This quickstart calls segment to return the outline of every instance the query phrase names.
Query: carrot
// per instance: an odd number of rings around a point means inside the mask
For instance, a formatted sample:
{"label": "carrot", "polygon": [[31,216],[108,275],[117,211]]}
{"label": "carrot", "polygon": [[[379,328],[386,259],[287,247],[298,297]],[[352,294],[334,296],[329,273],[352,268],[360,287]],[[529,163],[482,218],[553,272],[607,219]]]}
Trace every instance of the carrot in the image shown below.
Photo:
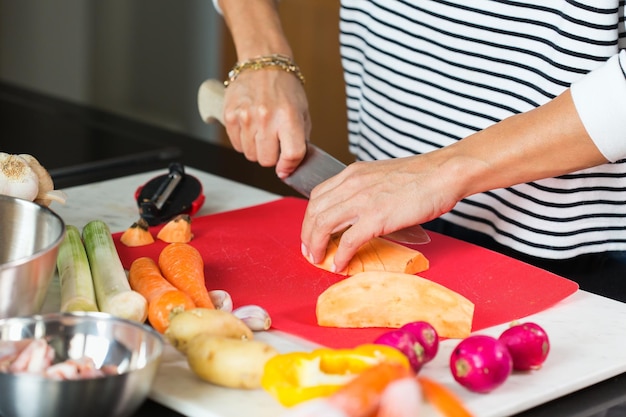
{"label": "carrot", "polygon": [[189,296],[183,292],[176,289],[170,291],[166,291],[149,303],[148,308],[148,319],[151,325],[160,333],[164,333],[169,326],[172,315],[182,311],[194,309],[195,305]]}
{"label": "carrot", "polygon": [[331,405],[340,409],[349,417],[364,417],[373,415],[378,409],[382,393],[391,382],[411,376],[412,372],[400,364],[391,362],[382,362],[366,369],[344,385],[329,397],[328,401]]}
{"label": "carrot", "polygon": [[168,244],[161,252],[158,259],[158,264],[164,277],[173,285],[180,290],[188,294],[193,300],[197,307],[216,309],[212,302],[205,284],[204,267],[204,263],[200,253],[196,248],[186,243],[177,242]]}
{"label": "carrot", "polygon": [[472,417],[472,415],[463,405],[460,399],[444,386],[428,378],[419,375],[418,380],[421,386],[423,394],[427,401],[431,404],[443,415],[447,417]]}
{"label": "carrot", "polygon": [[[339,273],[350,276],[360,272],[373,271],[404,272],[403,273],[415,274],[429,269],[429,261],[422,253],[416,250],[382,238],[376,237],[364,244],[357,252],[348,265],[346,269]],[[331,237],[327,248],[326,255],[323,261],[316,266],[331,272],[334,261],[334,257],[337,250],[341,236],[340,232]]]}
{"label": "carrot", "polygon": [[149,227],[146,221],[141,217],[137,222],[133,223],[129,228],[124,231],[120,238],[121,243],[127,246],[132,247],[142,246],[154,243],[154,239],[149,230]]}
{"label": "carrot", "polygon": [[143,295],[148,302],[148,320],[155,330],[163,334],[169,326],[171,313],[180,311],[194,309],[195,305],[192,299],[185,293],[179,290],[164,278],[159,269],[155,261],[148,257],[140,257],[132,262],[129,273],[129,281],[131,288]]}
{"label": "carrot", "polygon": [[414,417],[423,415],[423,402],[422,391],[418,381],[414,376],[410,376],[399,379],[393,381],[388,384],[381,396],[376,417]]}
{"label": "carrot", "polygon": [[181,214],[168,221],[164,227],[157,233],[157,238],[168,243],[180,242],[187,243],[192,239],[193,235],[191,231],[191,217],[187,214]]}

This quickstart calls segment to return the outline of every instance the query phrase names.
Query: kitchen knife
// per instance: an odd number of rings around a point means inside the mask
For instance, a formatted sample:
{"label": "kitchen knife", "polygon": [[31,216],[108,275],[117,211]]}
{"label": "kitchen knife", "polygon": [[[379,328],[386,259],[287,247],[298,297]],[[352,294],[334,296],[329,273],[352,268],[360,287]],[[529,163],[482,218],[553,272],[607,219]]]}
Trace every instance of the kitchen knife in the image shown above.
{"label": "kitchen knife", "polygon": [[[307,146],[307,152],[303,160],[295,171],[288,177],[282,180],[288,185],[309,199],[312,190],[315,186],[341,172],[347,166],[315,145],[309,142]],[[221,81],[210,79],[202,83],[198,92],[198,105],[200,116],[205,123],[210,123],[216,120],[224,125],[223,116],[224,86]],[[420,225],[416,225],[382,236],[401,243],[416,244],[422,244],[430,242],[430,237]]]}

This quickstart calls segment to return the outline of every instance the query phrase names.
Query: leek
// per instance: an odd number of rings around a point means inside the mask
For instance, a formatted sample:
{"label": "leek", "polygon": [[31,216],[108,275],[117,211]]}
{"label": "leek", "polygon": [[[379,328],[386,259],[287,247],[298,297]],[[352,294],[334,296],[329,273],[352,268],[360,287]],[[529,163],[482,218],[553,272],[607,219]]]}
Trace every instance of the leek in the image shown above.
{"label": "leek", "polygon": [[147,300],[139,293],[131,289],[127,276],[118,254],[108,225],[100,220],[92,220],[84,226],[82,235],[91,270],[97,302],[100,310],[118,317],[143,323],[147,317]]}
{"label": "leek", "polygon": [[80,233],[77,227],[71,225],[67,225],[65,238],[59,247],[59,251],[57,257],[57,267],[61,289],[61,305],[60,309],[62,312],[83,311],[98,311],[90,267],[84,246],[82,242]]}

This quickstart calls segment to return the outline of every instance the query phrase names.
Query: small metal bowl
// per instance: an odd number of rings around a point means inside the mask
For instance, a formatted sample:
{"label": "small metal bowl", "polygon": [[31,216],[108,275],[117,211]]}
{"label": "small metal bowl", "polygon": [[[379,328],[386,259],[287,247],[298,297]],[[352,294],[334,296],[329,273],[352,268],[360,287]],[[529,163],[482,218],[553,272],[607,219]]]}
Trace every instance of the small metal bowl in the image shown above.
{"label": "small metal bowl", "polygon": [[41,309],[55,272],[58,249],[65,235],[65,224],[57,214],[44,206],[22,199],[0,195],[0,318],[37,314]]}
{"label": "small metal bowl", "polygon": [[55,351],[55,362],[86,357],[93,359],[97,367],[113,365],[117,367],[118,374],[80,380],[55,380],[42,375],[25,373],[0,373],[0,416],[5,417],[110,417],[123,417],[132,415],[146,399],[150,391],[162,356],[164,344],[162,337],[155,331],[146,325],[114,317],[105,313],[76,313],[56,313],[26,317],[17,317],[0,320],[0,340],[20,340],[30,338],[44,338]]}

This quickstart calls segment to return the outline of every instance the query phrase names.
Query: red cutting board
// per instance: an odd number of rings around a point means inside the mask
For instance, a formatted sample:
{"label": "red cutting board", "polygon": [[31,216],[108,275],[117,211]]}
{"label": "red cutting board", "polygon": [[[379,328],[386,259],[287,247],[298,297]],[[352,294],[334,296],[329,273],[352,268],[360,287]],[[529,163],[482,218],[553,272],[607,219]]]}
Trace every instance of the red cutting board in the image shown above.
{"label": "red cutting board", "polygon": [[[228,212],[194,218],[192,224],[194,238],[191,242],[201,253],[205,262],[206,285],[208,289],[224,289],[230,293],[235,305],[256,304],[266,307],[272,318],[274,328],[329,347],[350,347],[370,342],[387,329],[341,329],[321,327],[316,324],[315,309],[317,296],[330,285],[344,277],[321,270],[309,263],[300,253],[300,228],[307,201],[296,198],[284,198],[269,203]],[[439,234],[430,232],[432,240],[429,244],[416,246],[430,261],[430,269],[419,275],[437,282],[465,296],[475,304],[473,331],[515,320],[544,310],[576,291],[579,286],[574,282],[484,248]],[[165,243],[159,241],[143,247],[129,248],[119,242],[120,233],[116,233],[114,239],[124,267],[128,269],[133,260],[141,256],[149,256],[156,260]],[[155,236],[159,226],[153,229]]]}

